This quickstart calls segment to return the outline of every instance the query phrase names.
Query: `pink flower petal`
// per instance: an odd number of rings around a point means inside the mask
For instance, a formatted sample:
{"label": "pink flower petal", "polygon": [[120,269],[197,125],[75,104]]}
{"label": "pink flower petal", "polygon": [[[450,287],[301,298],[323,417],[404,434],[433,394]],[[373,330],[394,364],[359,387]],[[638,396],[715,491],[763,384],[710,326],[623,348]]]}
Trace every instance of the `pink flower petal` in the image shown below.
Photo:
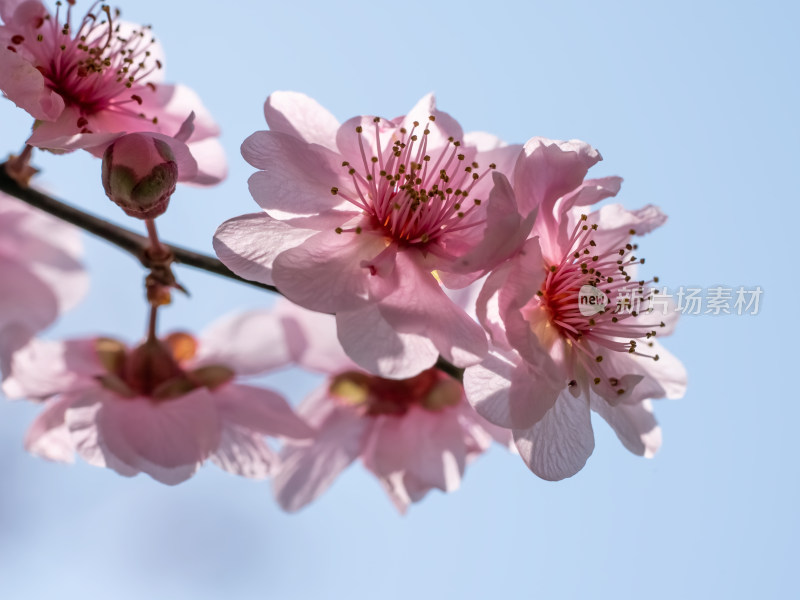
{"label": "pink flower petal", "polygon": [[220,418],[224,421],[252,431],[267,435],[294,438],[307,438],[313,436],[313,431],[303,420],[298,417],[284,398],[271,390],[239,384],[225,384],[213,393]]}
{"label": "pink flower petal", "polygon": [[65,394],[56,399],[49,401],[31,425],[26,434],[24,444],[27,451],[39,457],[58,462],[73,463],[75,454],[69,431],[65,423],[65,412],[71,405],[75,398],[69,394]]}
{"label": "pink flower petal", "polygon": [[293,227],[262,213],[252,213],[230,219],[218,227],[213,240],[214,250],[221,261],[236,274],[246,279],[272,285],[272,265],[277,255],[287,249],[295,247],[316,233],[315,231]]}
{"label": "pink flower petal", "polygon": [[341,344],[351,359],[368,372],[389,378],[400,379],[411,377],[434,365],[438,357],[439,352],[433,342],[423,334],[398,332],[384,317],[379,307],[375,305],[369,305],[362,308],[338,313],[336,319]]}
{"label": "pink flower petal", "polygon": [[591,408],[605,419],[614,430],[620,440],[627,449],[636,455],[652,458],[660,447],[662,440],[661,430],[653,416],[652,403],[648,400],[630,405],[624,404],[613,406],[597,395],[591,394]]}
{"label": "pink flower petal", "polygon": [[504,175],[498,172],[492,173],[494,185],[487,201],[486,225],[481,239],[469,252],[459,258],[454,265],[459,271],[473,273],[475,277],[494,267],[517,251],[527,238],[534,221],[530,217],[524,221],[517,211],[516,198],[510,184]]}
{"label": "pink flower petal", "polygon": [[625,404],[635,404],[649,398],[661,398],[676,399],[681,398],[685,394],[687,383],[687,374],[684,366],[678,359],[658,342],[653,342],[653,346],[647,349],[648,354],[658,355],[660,360],[626,353],[607,353],[608,365],[603,369],[613,376],[619,378],[626,375],[635,375],[643,378],[622,401]]}
{"label": "pink flower petal", "polygon": [[459,411],[451,406],[436,413],[412,406],[402,418],[390,416],[381,417],[376,420],[363,453],[364,465],[380,479],[387,492],[399,508],[410,502],[418,501],[431,489],[436,488],[446,492],[453,491],[459,487],[466,463],[466,449],[463,430],[458,420]]}
{"label": "pink flower petal", "polygon": [[[260,206],[277,218],[287,218],[325,213],[342,205],[343,201],[331,192],[333,187],[349,188],[352,184],[341,164],[341,157],[324,147],[309,144],[288,134],[270,131],[260,131],[249,136],[242,145],[242,156],[252,165],[263,170],[256,173],[250,177],[249,184],[251,195]],[[356,214],[349,203],[345,208],[347,214]],[[341,221],[347,220],[346,214]]]}
{"label": "pink flower petal", "polygon": [[513,431],[515,442],[522,458],[534,473],[543,479],[553,481],[570,477],[579,472],[594,449],[594,439],[591,423],[588,401],[581,397],[576,398],[565,390],[548,413],[531,428]]}
{"label": "pink flower petal", "polygon": [[27,397],[31,399],[45,398],[59,393],[85,390],[96,386],[95,376],[105,372],[98,359],[95,349],[95,339],[79,340],[72,340],[64,342],[46,341],[34,339],[24,348],[14,354],[9,375],[3,384],[3,392],[11,398]]}
{"label": "pink flower petal", "polygon": [[[191,113],[195,114],[193,135],[188,140],[191,144],[212,137],[219,137],[220,129],[196,92],[190,88],[181,84],[158,84],[154,94],[146,94],[142,96],[144,101],[141,107],[141,111],[148,115],[158,116],[158,131],[174,136],[179,132],[183,123]],[[127,131],[141,131],[141,126]]]}
{"label": "pink flower petal", "polygon": [[293,512],[301,509],[327,490],[339,474],[359,456],[366,435],[369,429],[370,421],[359,417],[350,409],[342,407],[335,407],[335,401],[328,399],[332,406],[326,413],[324,419],[319,427],[319,433],[313,441],[307,442],[286,444],[280,453],[281,463],[280,469],[273,477],[273,492],[282,509]]}
{"label": "pink flower petal", "polygon": [[[0,0],[0,19],[7,25],[17,21],[15,18],[15,13],[18,7],[23,4],[28,2],[28,0]],[[47,13],[42,4],[38,3],[41,8],[38,7],[42,16]]]}
{"label": "pink flower petal", "polygon": [[21,323],[37,331],[54,321],[58,311],[58,300],[47,284],[34,274],[26,265],[15,260],[0,256],[0,275],[3,281],[9,283],[4,285],[0,299],[0,327],[13,323]]}
{"label": "pink flower petal", "polygon": [[521,212],[524,216],[537,209],[547,214],[552,214],[554,204],[558,199],[579,186],[582,182],[590,167],[601,159],[600,154],[589,145],[578,140],[558,141],[535,137],[526,143],[515,167],[514,187]]}
{"label": "pink flower petal", "polygon": [[[339,126],[336,136],[336,144],[339,154],[341,167],[340,171],[346,173],[342,159],[348,161],[351,166],[358,166],[360,172],[365,160],[382,154],[393,142],[398,128],[396,123],[374,116],[363,115],[349,119]],[[379,135],[381,143],[379,148],[375,133],[376,129]],[[352,186],[348,183],[345,189],[349,190]],[[358,128],[362,128],[362,133],[358,133]],[[378,122],[374,122],[377,117]]]}
{"label": "pink flower petal", "polygon": [[537,227],[536,232],[540,238],[540,243],[546,256],[560,256],[569,243],[569,237],[582,211],[576,210],[580,207],[587,207],[618,194],[623,178],[613,176],[598,179],[586,180],[577,188],[562,198],[555,210],[560,216],[558,228],[546,227]]}
{"label": "pink flower petal", "polygon": [[188,182],[200,186],[216,185],[227,177],[228,169],[226,155],[223,147],[217,138],[207,138],[199,141],[189,141],[188,146],[192,155],[196,161],[198,166],[197,174]]}
{"label": "pink flower petal", "polygon": [[387,247],[383,236],[365,230],[360,234],[349,233],[339,234],[331,230],[318,233],[294,248],[286,250],[277,256],[273,264],[273,280],[284,295],[294,302],[309,309],[327,313],[350,310],[363,306],[380,296],[385,285],[381,276],[372,274],[366,266]]}
{"label": "pink flower petal", "polygon": [[398,252],[395,270],[399,278],[396,290],[379,303],[381,315],[397,332],[423,335],[429,338],[444,357],[457,366],[464,367],[477,362],[489,351],[486,336],[482,328],[448,298],[432,274],[424,269],[421,258],[412,251]]}
{"label": "pink flower petal", "polygon": [[85,294],[88,287],[88,277],[79,261],[82,253],[82,246],[78,229],[24,203],[0,193],[0,255],[24,265],[49,286],[56,297],[60,312],[72,308]]}
{"label": "pink flower petal", "polygon": [[[197,469],[219,446],[221,428],[213,397],[206,389],[200,388],[182,397],[158,403],[142,398],[123,400],[106,392],[94,414],[98,450],[77,449],[88,462],[87,454],[99,462],[96,453],[100,454],[106,465],[120,472],[119,462],[132,469],[146,473],[158,481],[170,485],[178,484],[192,476]],[[67,411],[67,423],[73,433],[92,429],[91,425],[73,418],[73,409]]]}
{"label": "pink flower petal", "polygon": [[63,98],[48,88],[42,74],[24,57],[3,47],[0,51],[0,88],[9,99],[36,119],[47,121],[56,120],[65,108]]}
{"label": "pink flower petal", "polygon": [[[447,146],[450,137],[457,141],[462,141],[464,136],[463,130],[457,121],[447,113],[436,108],[435,94],[429,93],[419,100],[415,106],[409,111],[402,120],[400,127],[405,127],[409,132],[414,126],[414,121],[419,122],[418,135],[427,126],[430,131],[428,138],[429,147],[434,148]],[[430,116],[434,117],[436,121],[429,121]]]}
{"label": "pink flower petal", "polygon": [[[79,394],[65,413],[65,423],[69,431],[71,442],[77,453],[88,463],[94,466],[112,469],[119,474],[128,477],[136,475],[140,470],[133,467],[122,460],[107,447],[101,430],[98,426],[98,416],[105,401],[114,401],[115,397],[107,391],[99,387]],[[131,452],[128,448],[125,454],[131,462],[135,462],[130,456]]]}
{"label": "pink flower petal", "polygon": [[661,212],[657,206],[649,205],[637,210],[630,211],[624,208],[619,204],[611,204],[601,207],[592,217],[591,221],[598,224],[598,229],[595,241],[603,247],[624,246],[631,237],[630,231],[634,230],[636,235],[643,235],[652,231],[666,222],[667,216]]}
{"label": "pink flower petal", "polygon": [[476,148],[479,153],[476,159],[482,169],[494,163],[496,167],[496,171],[506,176],[510,181],[514,181],[514,169],[519,155],[524,145],[519,144],[507,144],[495,135],[485,132],[469,132],[464,135],[463,140],[465,146]]}
{"label": "pink flower petal", "polygon": [[511,349],[506,336],[503,316],[500,312],[499,299],[499,293],[511,273],[515,268],[513,261],[507,261],[491,272],[485,280],[476,299],[475,311],[476,317],[486,331],[493,346],[505,350]]}
{"label": "pink flower petal", "polygon": [[239,375],[253,375],[277,369],[289,364],[292,359],[289,347],[285,338],[283,325],[280,319],[270,311],[262,310],[255,310],[223,316],[205,329],[199,339],[198,353],[193,361],[193,367],[210,364],[219,364],[229,367]]}
{"label": "pink flower petal", "polygon": [[345,353],[337,337],[335,316],[307,310],[288,301],[279,300],[276,304],[273,313],[283,324],[287,343],[294,361],[300,366],[313,371],[332,374],[357,369],[357,365]]}
{"label": "pink flower petal", "polygon": [[513,437],[510,430],[494,425],[479,415],[469,403],[465,401],[460,403],[455,407],[458,412],[458,421],[462,429],[467,453],[467,464],[489,449],[494,440],[507,448],[516,451],[513,441]]}
{"label": "pink flower petal", "polygon": [[[92,126],[91,133],[85,133],[75,124],[83,116],[76,106],[67,105],[56,120],[40,121],[26,142],[35,147],[61,151],[70,151],[80,149],[94,149],[94,155],[99,156],[100,151],[115,139],[128,131],[121,123],[104,123],[109,119],[101,119],[97,116],[83,117],[88,119],[88,126]],[[148,125],[140,126],[138,130],[130,127],[130,133],[139,130],[150,131],[155,128]]]}
{"label": "pink flower petal", "polygon": [[267,99],[264,107],[265,117],[271,131],[282,132],[310,143],[315,143],[326,147],[331,150],[336,151],[336,134],[339,124],[336,118],[316,101],[302,93],[286,91],[278,91],[272,93]]}
{"label": "pink flower petal", "polygon": [[537,373],[535,369],[511,353],[502,354],[494,350],[483,362],[467,369],[464,375],[464,384],[467,398],[478,413],[488,421],[502,427],[513,429],[527,429],[540,420],[553,406],[563,388],[544,373]]}
{"label": "pink flower petal", "polygon": [[211,460],[219,467],[233,474],[253,479],[264,479],[274,472],[279,462],[278,456],[258,435],[254,434],[247,429],[228,424],[222,427],[219,448],[211,455]]}
{"label": "pink flower petal", "polygon": [[536,238],[530,238],[516,256],[508,262],[512,265],[504,271],[506,278],[497,294],[497,311],[505,325],[505,336],[509,343],[525,360],[536,368],[538,372],[549,374],[563,382],[563,374],[555,363],[547,346],[558,341],[542,340],[538,335],[541,331],[535,331],[531,324],[522,311],[541,288],[545,278],[545,269],[540,247]]}

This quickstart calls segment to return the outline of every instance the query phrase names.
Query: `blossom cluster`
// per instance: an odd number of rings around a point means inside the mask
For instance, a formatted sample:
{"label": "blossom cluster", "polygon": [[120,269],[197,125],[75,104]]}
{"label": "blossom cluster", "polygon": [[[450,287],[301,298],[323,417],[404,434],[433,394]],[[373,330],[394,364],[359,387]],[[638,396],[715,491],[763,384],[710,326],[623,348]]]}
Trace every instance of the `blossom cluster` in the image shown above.
{"label": "blossom cluster", "polygon": [[[197,336],[188,332],[156,333],[156,315],[179,285],[170,272],[171,252],[158,240],[154,220],[165,211],[179,181],[210,186],[227,173],[214,121],[188,87],[161,83],[163,55],[149,29],[125,23],[107,5],[95,6],[79,21],[73,16],[74,1],[52,13],[39,1],[0,0],[0,90],[36,121],[26,147],[62,152],[83,149],[103,159],[98,181],[127,215],[145,221],[149,234],[147,296],[151,318],[144,340],[131,345],[105,334],[58,342],[34,337],[80,297],[85,286],[74,232],[12,199],[0,195],[0,279],[15,283],[0,290],[0,364],[5,395],[43,403],[24,441],[30,453],[68,463],[76,457],[126,476],[144,473],[169,486],[185,481],[207,460],[241,477],[271,478],[276,499],[285,510],[298,510],[319,496],[358,457],[401,511],[433,489],[456,490],[467,464],[489,448],[493,440],[513,451],[541,479],[558,480],[577,474],[593,451],[592,410],[608,422],[628,450],[651,457],[662,443],[651,400],[682,397],[687,380],[683,366],[658,341],[673,330],[678,313],[652,310],[658,279],[642,277],[637,239],[663,224],[667,217],[652,204],[633,211],[604,201],[617,195],[622,181],[619,177],[587,178],[601,154],[587,143],[533,137],[523,144],[509,144],[486,132],[467,132],[427,94],[402,117],[360,115],[341,123],[315,100],[296,92],[274,92],[263,106],[268,130],[254,132],[242,145],[242,157],[257,170],[249,179],[249,190],[260,210],[221,223],[212,242],[220,261],[239,277],[276,288],[285,298],[273,309],[231,314]],[[281,393],[255,384],[250,378],[293,365],[325,375],[325,382],[294,410]],[[24,185],[27,155],[5,163]],[[634,292],[640,302],[634,309],[626,299]],[[266,438],[282,443],[277,451]]]}

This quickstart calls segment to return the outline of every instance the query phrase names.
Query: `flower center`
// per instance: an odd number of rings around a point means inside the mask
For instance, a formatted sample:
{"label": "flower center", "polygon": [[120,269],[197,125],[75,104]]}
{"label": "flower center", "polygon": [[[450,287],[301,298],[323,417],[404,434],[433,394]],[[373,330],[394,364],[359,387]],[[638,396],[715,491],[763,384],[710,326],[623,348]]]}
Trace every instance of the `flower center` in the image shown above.
{"label": "flower center", "polygon": [[[356,127],[361,158],[360,164],[343,163],[354,184],[354,192],[346,192],[334,187],[331,192],[342,197],[371,217],[375,227],[397,242],[408,244],[425,244],[437,241],[446,234],[474,227],[484,222],[482,215],[474,210],[483,202],[478,198],[471,198],[470,194],[475,186],[495,165],[480,172],[478,162],[469,162],[460,141],[450,138],[445,146],[431,149],[429,145],[430,128],[436,119],[430,115],[429,122],[419,134],[420,122],[414,121],[410,132],[378,117],[374,118],[374,147],[378,155],[368,156],[364,139],[368,134],[361,125]],[[383,149],[381,137],[382,126],[385,134],[391,135],[392,143]],[[346,230],[338,228],[337,234]]]}
{"label": "flower center", "polygon": [[388,415],[403,416],[413,404],[430,411],[436,412],[460,402],[462,394],[460,385],[454,380],[442,375],[435,369],[429,369],[411,378],[400,380],[393,380],[369,375],[363,372],[353,371],[344,372],[334,377],[329,387],[330,394],[343,404],[357,408],[368,416]]}
{"label": "flower center", "polygon": [[106,372],[96,378],[104,387],[125,398],[131,398],[145,396],[156,402],[177,398],[201,387],[213,390],[232,379],[235,373],[227,367],[220,365],[209,365],[190,370],[184,369],[180,363],[192,359],[196,353],[197,343],[193,337],[184,333],[172,333],[163,340],[147,340],[130,351],[122,342],[108,338],[100,338],[96,341],[95,350],[100,361]]}
{"label": "flower center", "polygon": [[145,81],[153,72],[163,67],[159,59],[151,59],[150,48],[155,41],[150,34],[150,26],[126,31],[123,37],[120,25],[114,22],[120,15],[119,9],[112,12],[108,6],[95,2],[75,29],[72,25],[72,10],[75,0],[67,0],[66,16],[61,20],[62,2],[58,0],[55,17],[48,14],[38,20],[32,28],[36,38],[30,39],[20,34],[12,36],[10,50],[24,49],[32,58],[34,64],[45,78],[47,86],[61,96],[67,105],[78,106],[81,116],[76,124],[85,133],[89,133],[85,117],[107,109],[147,118],[137,107],[143,103],[142,95],[146,90],[155,91],[155,84]]}
{"label": "flower center", "polygon": [[[659,355],[642,352],[641,346],[651,346],[659,328],[665,327],[665,322],[644,322],[638,316],[653,312],[653,290],[648,286],[659,279],[634,281],[628,271],[633,265],[644,264],[645,260],[632,255],[639,245],[630,243],[630,236],[635,235],[635,230],[631,229],[616,242],[601,249],[593,238],[598,229],[597,224],[588,225],[588,216],[582,214],[569,239],[567,251],[560,262],[548,266],[545,280],[537,298],[524,309],[525,316],[532,325],[540,321],[541,310],[545,311],[547,321],[569,345],[577,350],[575,356],[586,371],[595,375],[593,381],[595,385],[607,380],[613,388],[619,384],[619,378],[609,377],[600,366],[603,360],[603,350],[625,352],[657,360]],[[622,387],[615,391],[621,395],[626,392]]]}

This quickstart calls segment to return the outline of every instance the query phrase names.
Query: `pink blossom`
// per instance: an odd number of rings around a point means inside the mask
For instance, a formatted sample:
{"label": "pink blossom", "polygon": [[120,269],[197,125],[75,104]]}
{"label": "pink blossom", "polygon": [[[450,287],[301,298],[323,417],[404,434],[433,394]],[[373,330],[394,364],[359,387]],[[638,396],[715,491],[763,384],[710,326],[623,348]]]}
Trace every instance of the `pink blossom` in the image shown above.
{"label": "pink blossom", "polygon": [[32,336],[52,323],[60,313],[74,306],[84,295],[88,286],[88,278],[80,262],[81,246],[78,230],[10,196],[0,193],[0,285],[0,371],[7,373],[10,354],[28,342]]}
{"label": "pink blossom", "polygon": [[67,2],[64,8],[59,1],[54,16],[40,1],[0,0],[0,88],[6,96],[36,119],[34,130],[27,143],[33,146],[60,151],[69,151],[83,148],[101,157],[104,147],[123,133],[150,131],[176,136],[192,111],[197,117],[189,146],[200,167],[193,183],[212,184],[224,179],[227,169],[222,148],[217,139],[218,128],[196,94],[187,87],[162,83],[163,52],[148,28],[120,21],[118,12],[96,2],[80,20],[73,19],[73,2]]}
{"label": "pink blossom", "polygon": [[[518,450],[530,469],[544,479],[557,480],[573,475],[582,468],[595,447],[589,412],[595,410],[609,423],[627,449],[639,455],[652,456],[661,445],[661,432],[652,414],[651,398],[679,398],[684,392],[687,378],[683,366],[655,340],[671,332],[675,313],[651,312],[651,285],[655,280],[636,279],[636,266],[643,263],[632,236],[647,234],[667,219],[654,205],[631,212],[614,203],[589,213],[589,206],[617,194],[622,180],[616,176],[583,181],[589,168],[602,158],[597,151],[581,141],[559,142],[535,137],[526,144],[516,164],[513,188],[507,183],[499,187],[516,198],[521,210],[535,218],[531,235],[517,254],[488,277],[478,300],[478,317],[491,335],[493,349],[485,362],[466,370],[464,381],[468,398],[480,414],[493,423],[512,430]],[[581,303],[580,296],[592,292],[608,303],[594,307]]]}
{"label": "pink blossom", "polygon": [[294,413],[280,394],[242,383],[239,378],[283,366],[290,358],[278,321],[263,313],[247,313],[221,319],[197,340],[187,333],[170,334],[163,341],[149,340],[132,349],[110,338],[92,338],[59,342],[33,341],[13,357],[11,375],[2,386],[8,397],[46,400],[45,407],[26,434],[26,449],[37,455],[54,461],[73,462],[75,452],[92,465],[109,468],[128,477],[143,472],[164,484],[175,485],[191,477],[207,458],[231,473],[253,478],[264,478],[276,467],[277,457],[262,436],[308,437],[313,432]]}
{"label": "pink blossom", "polygon": [[513,205],[503,204],[507,197],[494,198],[492,170],[510,172],[518,147],[506,146],[485,132],[464,135],[456,120],[436,108],[433,96],[425,96],[407,115],[390,120],[371,116],[356,117],[341,125],[320,104],[301,94],[277,91],[266,100],[265,115],[271,130],[254,133],[242,145],[243,158],[260,170],[249,179],[251,194],[265,212],[233,218],[217,229],[215,251],[228,267],[245,278],[276,285],[290,300],[312,310],[336,314],[339,339],[350,358],[368,371],[391,378],[410,377],[433,365],[439,354],[460,367],[476,363],[488,352],[485,332],[446,296],[441,284],[449,288],[465,287],[497,264],[514,248],[520,218]]}
{"label": "pink blossom", "polygon": [[333,317],[303,310],[287,304],[279,308],[292,343],[295,359],[300,365],[328,376],[324,384],[303,401],[298,411],[317,431],[315,438],[288,442],[281,451],[281,467],[273,478],[273,488],[278,501],[285,510],[295,511],[310,503],[326,490],[343,470],[358,458],[379,480],[398,510],[403,513],[410,503],[420,501],[433,487],[449,493],[458,488],[467,463],[488,449],[493,438],[508,446],[511,440],[508,432],[485,421],[466,403],[460,383],[436,369],[428,369],[413,377],[400,380],[384,379],[364,372],[344,354],[336,339]]}

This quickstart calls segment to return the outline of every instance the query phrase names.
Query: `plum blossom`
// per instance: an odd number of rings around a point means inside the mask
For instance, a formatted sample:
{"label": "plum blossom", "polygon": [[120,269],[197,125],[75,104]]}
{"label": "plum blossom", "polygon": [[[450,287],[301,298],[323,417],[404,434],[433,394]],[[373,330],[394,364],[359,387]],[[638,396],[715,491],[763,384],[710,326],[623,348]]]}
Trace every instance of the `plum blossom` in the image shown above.
{"label": "plum blossom", "polygon": [[7,374],[10,353],[24,346],[34,335],[54,322],[60,313],[73,307],[84,295],[88,286],[88,278],[80,262],[82,249],[78,230],[6,194],[0,193],[0,291],[0,371]]}
{"label": "plum blossom", "polygon": [[192,112],[197,116],[188,144],[200,167],[193,183],[214,184],[224,179],[227,168],[222,148],[217,139],[219,129],[195,93],[185,86],[162,83],[163,51],[151,34],[149,26],[143,27],[120,21],[118,11],[98,2],[93,3],[83,18],[73,18],[75,1],[57,2],[54,15],[38,0],[0,0],[0,88],[8,98],[35,118],[33,133],[26,143],[32,146],[58,151],[85,149],[99,157],[109,143],[124,133],[157,132],[172,136],[178,135],[182,124]]}
{"label": "plum blossom", "polygon": [[439,354],[460,367],[478,362],[488,352],[486,337],[479,325],[449,299],[442,287],[463,288],[495,266],[514,248],[521,218],[506,196],[494,197],[492,171],[510,172],[519,147],[507,146],[489,133],[464,134],[453,117],[437,109],[432,95],[425,96],[407,115],[393,119],[369,116],[356,117],[340,125],[330,113],[313,100],[299,93],[275,92],[266,101],[265,114],[270,130],[253,133],[242,145],[243,158],[260,170],[249,179],[250,192],[264,212],[237,217],[222,224],[215,235],[215,250],[223,262],[241,277],[275,285],[292,301],[311,310],[335,314],[339,339],[348,355],[365,370],[386,377],[405,379],[433,366]]}
{"label": "plum blossom", "polygon": [[[655,340],[673,330],[675,313],[652,312],[652,280],[637,279],[636,267],[645,261],[633,254],[639,249],[632,237],[646,234],[661,225],[667,218],[652,204],[631,212],[614,203],[589,213],[589,206],[617,194],[622,179],[611,177],[583,181],[590,167],[602,158],[596,150],[581,141],[561,142],[535,137],[526,144],[516,163],[512,186],[507,182],[497,188],[515,197],[521,211],[534,216],[533,230],[516,255],[488,276],[477,303],[478,318],[490,333],[493,349],[485,361],[466,370],[464,380],[467,397],[480,414],[497,425],[512,430],[519,453],[532,471],[544,479],[556,480],[571,476],[581,469],[594,449],[590,409],[603,416],[629,451],[649,457],[661,446],[661,431],[654,418],[650,398],[681,398],[686,388],[686,374],[682,364]],[[599,303],[581,303],[588,294]]]}
{"label": "plum blossom", "polygon": [[241,314],[223,318],[197,338],[185,333],[173,333],[162,340],[148,339],[133,349],[111,338],[80,339],[61,342],[35,340],[13,356],[11,374],[2,388],[9,397],[45,401],[44,408],[28,431],[24,444],[30,452],[53,461],[72,462],[76,453],[92,465],[109,468],[124,476],[133,476],[143,471],[161,483],[174,485],[189,479],[207,458],[229,472],[252,478],[264,478],[274,470],[278,458],[262,436],[309,437],[313,431],[292,411],[285,399],[274,391],[245,384],[239,379],[285,365],[290,358],[279,321],[262,312]]}
{"label": "plum blossom", "polygon": [[314,438],[303,440],[290,440],[281,451],[281,466],[272,479],[275,496],[285,511],[296,511],[313,501],[328,488],[343,470],[360,457],[365,467],[377,477],[397,509],[403,514],[410,503],[419,501],[433,488],[448,492],[458,489],[466,464],[488,449],[493,438],[508,447],[512,441],[508,432],[485,421],[467,403],[460,383],[437,369],[428,369],[412,377],[399,380],[383,378],[366,373],[344,354],[335,336],[334,317],[306,311],[286,303],[277,310],[283,317],[296,362],[307,369],[327,374],[325,383],[309,395],[298,408],[300,415],[317,430]]}

